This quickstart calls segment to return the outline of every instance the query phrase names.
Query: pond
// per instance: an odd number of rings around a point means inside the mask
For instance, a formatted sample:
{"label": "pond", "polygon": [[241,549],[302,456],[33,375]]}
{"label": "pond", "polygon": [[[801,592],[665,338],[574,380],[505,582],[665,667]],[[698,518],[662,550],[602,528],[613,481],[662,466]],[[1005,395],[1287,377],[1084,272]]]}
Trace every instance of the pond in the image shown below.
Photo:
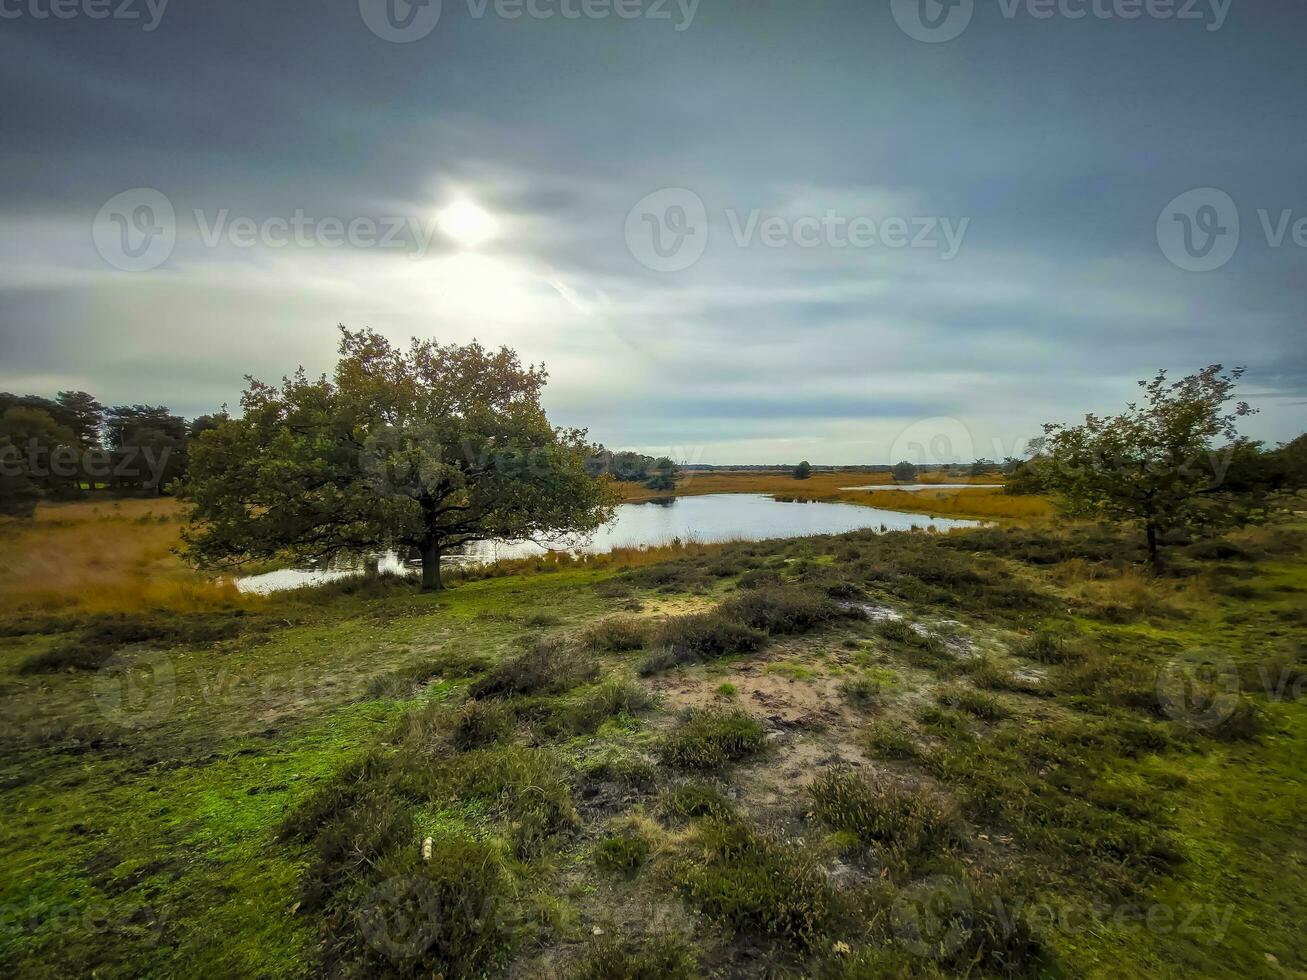
{"label": "pond", "polygon": [[925,484],[890,484],[864,485],[843,487],[839,489],[849,491],[863,491],[896,490],[914,492],[927,490],[966,489],[983,488],[1001,486],[1001,484],[973,484],[951,483]]}
{"label": "pond", "polygon": [[[614,519],[586,539],[552,542],[554,550],[600,553],[623,547],[661,546],[677,541],[706,543],[739,540],[758,540],[841,533],[866,528],[904,530],[929,527],[939,531],[977,525],[976,521],[937,517],[836,502],[784,502],[763,494],[709,494],[618,506]],[[322,568],[284,569],[236,579],[241,590],[262,593],[319,584],[368,571],[372,565],[382,572],[416,573],[418,566],[401,561],[394,553],[386,553],[369,561],[353,560]],[[486,563],[498,560],[537,556],[551,549],[532,542],[486,541],[466,546],[461,553],[445,556],[450,563]]]}

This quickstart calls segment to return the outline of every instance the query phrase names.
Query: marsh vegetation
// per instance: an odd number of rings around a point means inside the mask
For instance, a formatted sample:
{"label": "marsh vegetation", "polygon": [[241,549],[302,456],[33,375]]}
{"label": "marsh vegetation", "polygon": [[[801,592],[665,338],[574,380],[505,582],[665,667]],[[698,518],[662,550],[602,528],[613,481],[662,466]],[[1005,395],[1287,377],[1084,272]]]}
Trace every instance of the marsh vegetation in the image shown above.
{"label": "marsh vegetation", "polygon": [[[864,531],[790,541],[705,545],[684,553],[473,579],[434,595],[383,578],[208,608],[109,614],[75,606],[13,614],[4,623],[4,818],[20,875],[7,878],[4,960],[12,972],[173,972],[281,975],[837,976],[1258,975],[1273,956],[1288,971],[1307,964],[1296,912],[1301,879],[1290,874],[1307,798],[1302,782],[1307,574],[1302,526],[1284,522],[1210,543],[1179,544],[1167,574],[1139,572],[1142,542],[1106,529],[991,528],[937,536]],[[1200,696],[1195,702],[1168,701],[1165,679],[1176,669]],[[1219,649],[1223,659],[1186,665],[1187,651]]]}

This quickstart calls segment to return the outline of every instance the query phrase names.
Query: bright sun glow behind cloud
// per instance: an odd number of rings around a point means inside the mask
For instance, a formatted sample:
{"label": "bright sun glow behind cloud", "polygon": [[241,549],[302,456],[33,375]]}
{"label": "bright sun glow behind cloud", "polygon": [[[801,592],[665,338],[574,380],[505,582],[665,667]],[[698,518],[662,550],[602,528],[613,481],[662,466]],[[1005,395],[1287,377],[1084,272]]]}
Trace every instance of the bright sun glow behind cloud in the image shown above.
{"label": "bright sun glow behind cloud", "polygon": [[456,243],[465,248],[476,248],[494,238],[498,231],[498,223],[494,216],[470,199],[458,199],[437,214],[437,223],[441,231]]}

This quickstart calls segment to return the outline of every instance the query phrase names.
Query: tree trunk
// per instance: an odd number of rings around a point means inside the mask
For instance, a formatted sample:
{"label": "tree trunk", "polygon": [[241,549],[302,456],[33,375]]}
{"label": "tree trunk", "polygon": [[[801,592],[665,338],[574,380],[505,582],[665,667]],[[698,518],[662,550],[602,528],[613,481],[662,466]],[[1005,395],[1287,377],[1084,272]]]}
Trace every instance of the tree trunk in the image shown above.
{"label": "tree trunk", "polygon": [[1159,553],[1157,539],[1157,531],[1155,525],[1151,522],[1146,523],[1146,529],[1148,552],[1150,564],[1156,569],[1159,565]]}
{"label": "tree trunk", "polygon": [[434,591],[444,589],[441,577],[441,551],[438,540],[431,540],[421,549],[422,557],[422,591]]}

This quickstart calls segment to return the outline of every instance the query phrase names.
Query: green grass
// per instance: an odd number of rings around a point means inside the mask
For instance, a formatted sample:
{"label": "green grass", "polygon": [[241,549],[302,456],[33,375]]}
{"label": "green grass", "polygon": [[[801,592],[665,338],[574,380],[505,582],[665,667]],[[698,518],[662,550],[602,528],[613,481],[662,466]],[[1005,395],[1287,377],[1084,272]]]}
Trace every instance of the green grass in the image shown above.
{"label": "green grass", "polygon": [[[983,530],[949,537],[862,534],[722,547],[662,565],[485,578],[425,597],[389,583],[276,598],[232,627],[212,614],[32,617],[0,621],[0,822],[7,834],[0,903],[25,925],[0,931],[0,965],[7,975],[140,975],[503,974],[641,978],[741,971],[765,956],[778,975],[836,977],[923,976],[1249,977],[1307,972],[1301,829],[1307,821],[1307,702],[1297,700],[1307,668],[1305,528],[1175,553],[1178,574],[1156,586],[1163,599],[1123,615],[1094,592],[1135,554],[1111,533]],[[712,662],[732,656],[731,670],[838,676],[839,690],[816,721],[778,722],[771,749],[760,718],[729,705],[683,713],[674,700],[682,686],[710,699],[739,695]],[[1157,694],[1166,669],[1213,648],[1229,659],[1240,689],[1216,721],[1169,709]],[[895,923],[940,876],[957,881],[971,904],[959,942],[925,959],[910,951]],[[930,633],[831,614],[828,596],[860,593],[932,625]],[[419,922],[434,904],[461,912],[436,932],[409,935],[402,961],[376,941],[377,926]],[[673,650],[671,678],[632,679],[634,662]],[[677,612],[638,620],[620,611],[670,596]],[[1226,678],[1194,670],[1200,708]],[[1058,570],[1067,562],[1095,563],[1092,585]],[[840,758],[866,756],[856,774],[831,763]],[[1066,910],[1049,928],[1034,913]]]}
{"label": "green grass", "polygon": [[595,862],[601,868],[610,872],[629,876],[638,871],[648,859],[650,850],[649,842],[642,837],[631,834],[610,837],[600,842],[595,848]]}

